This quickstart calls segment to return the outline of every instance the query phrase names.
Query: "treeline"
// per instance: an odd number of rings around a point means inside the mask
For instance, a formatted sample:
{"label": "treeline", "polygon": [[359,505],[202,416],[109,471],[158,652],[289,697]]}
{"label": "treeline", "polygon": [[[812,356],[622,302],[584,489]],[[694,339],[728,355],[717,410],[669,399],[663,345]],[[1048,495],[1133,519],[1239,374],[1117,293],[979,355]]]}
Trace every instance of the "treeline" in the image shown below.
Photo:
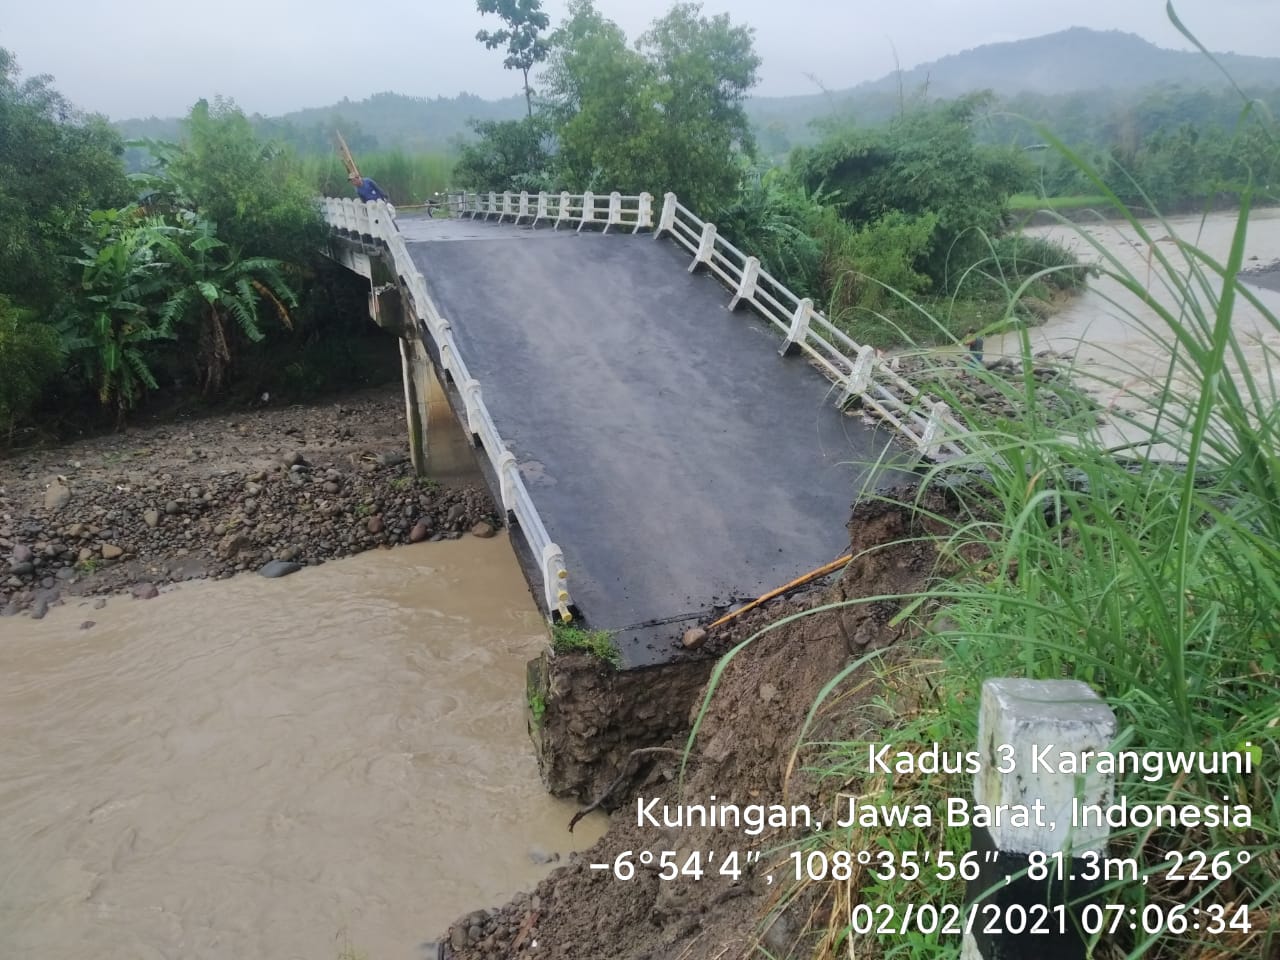
{"label": "treeline", "polygon": [[[1206,90],[1165,87],[1130,95],[1106,91],[1050,97],[1022,95],[997,104],[985,120],[982,137],[989,142],[1007,142],[1031,149],[1044,144],[1046,131],[1084,160],[1125,203],[1133,207],[1168,211],[1229,202],[1248,183],[1259,191],[1262,202],[1280,202],[1280,151],[1275,143],[1274,118],[1280,114],[1280,88]],[[1097,194],[1097,186],[1079,167],[1057,150],[1040,151],[1033,191],[1053,198]]]}
{"label": "treeline", "polygon": [[327,231],[316,209],[312,187],[289,151],[257,138],[247,118],[230,103],[198,103],[186,120],[181,144],[149,144],[155,163],[149,172],[128,176],[123,165],[124,143],[102,118],[80,114],[41,77],[21,79],[12,55],[0,48],[0,244],[6,267],[0,275],[0,435],[10,438],[31,421],[82,428],[98,419],[120,423],[151,391],[206,401],[223,399],[231,388],[307,391],[350,374],[349,351],[367,325],[363,291],[318,256]]}

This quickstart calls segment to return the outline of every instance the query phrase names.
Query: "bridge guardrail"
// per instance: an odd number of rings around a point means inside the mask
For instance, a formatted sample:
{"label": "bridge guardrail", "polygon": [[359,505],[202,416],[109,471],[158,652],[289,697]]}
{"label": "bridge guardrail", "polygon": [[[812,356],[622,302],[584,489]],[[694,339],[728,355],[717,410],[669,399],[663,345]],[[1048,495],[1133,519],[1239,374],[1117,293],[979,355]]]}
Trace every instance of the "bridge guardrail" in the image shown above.
{"label": "bridge guardrail", "polygon": [[969,432],[944,403],[925,394],[891,368],[872,346],[858,343],[815,308],[811,299],[799,297],[760,266],[759,260],[746,254],[719,235],[714,224],[702,220],[667,192],[655,224],[652,195],[537,193],[450,194],[448,204],[462,216],[536,225],[541,221],[575,224],[580,232],[587,225],[630,226],[634,232],[651,228],[656,239],[667,233],[695,257],[689,272],[703,265],[733,292],[730,311],[745,302],[784,334],[783,354],[793,347],[802,351],[841,391],[838,401],[842,406],[852,398],[907,437],[919,452],[935,460],[963,454],[962,438]]}
{"label": "bridge guardrail", "polygon": [[550,538],[520,474],[516,457],[505,445],[483,400],[482,387],[470,374],[457,349],[449,321],[441,316],[430,295],[425,280],[414,264],[389,206],[381,201],[367,203],[349,198],[324,198],[322,212],[329,225],[356,238],[385,244],[398,276],[410,295],[421,333],[435,341],[443,367],[460,391],[465,405],[468,430],[478,438],[499,480],[503,508],[514,516],[541,569],[547,612],[558,611],[565,620],[572,602],[568,587],[568,576],[561,548]]}

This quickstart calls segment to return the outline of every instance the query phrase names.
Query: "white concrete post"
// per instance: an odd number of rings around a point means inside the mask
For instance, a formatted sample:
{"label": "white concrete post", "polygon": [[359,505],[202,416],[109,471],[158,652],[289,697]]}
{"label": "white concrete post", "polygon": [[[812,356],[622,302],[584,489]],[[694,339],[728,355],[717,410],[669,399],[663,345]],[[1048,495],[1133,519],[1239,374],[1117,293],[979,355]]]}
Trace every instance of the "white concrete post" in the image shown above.
{"label": "white concrete post", "polygon": [[497,200],[497,196],[495,192],[491,191],[488,196],[488,204],[485,213],[485,217],[486,221],[492,214],[498,213]]}
{"label": "white concrete post", "polygon": [[516,510],[515,489],[515,482],[518,476],[518,465],[515,455],[507,449],[499,455],[496,466],[500,484],[501,501],[509,523]]}
{"label": "white concrete post", "polygon": [[798,345],[804,343],[807,337],[813,310],[813,301],[808,298],[802,298],[792,316],[788,335],[779,352],[784,357]]}
{"label": "white concrete post", "polygon": [[693,273],[702,263],[710,263],[713,255],[716,236],[716,226],[708,221],[704,226],[694,261],[690,265],[688,272]]}
{"label": "white concrete post", "polygon": [[658,226],[654,233],[655,240],[665,232],[674,232],[674,225],[678,200],[674,193],[669,192],[664,195],[664,199]]}
{"label": "white concrete post", "polygon": [[760,270],[760,261],[755,257],[748,257],[744,264],[741,280],[729,307],[730,312],[736,310],[742,300],[752,301],[756,292]]}
{"label": "white concrete post", "polygon": [[[1088,939],[1079,923],[1080,911],[1105,881],[1082,882],[1088,865],[1081,857],[1086,853],[1105,855],[1109,829],[1106,825],[1072,825],[1075,803],[1110,805],[1114,791],[1113,775],[1098,773],[1092,764],[1084,775],[1056,771],[1083,767],[1083,754],[1110,751],[1116,731],[1116,716],[1087,684],[1072,680],[988,679],[983,685],[979,710],[978,745],[983,767],[975,777],[973,797],[979,811],[1005,804],[1030,812],[1026,826],[1013,826],[1016,818],[1004,816],[992,827],[971,827],[971,849],[979,863],[979,875],[966,883],[969,904],[996,905],[1003,919],[1012,905],[1062,907],[1067,911],[1066,934],[1060,933],[1057,920],[1053,920],[1054,936],[983,932],[984,923],[977,923],[963,938],[961,960],[1018,960],[1029,957],[1084,960]],[[1030,854],[1048,855],[1048,879],[1031,880],[1027,872]],[[1032,750],[1050,748],[1048,765],[1034,761]],[[1051,856],[1061,852],[1061,862]]]}
{"label": "white concrete post", "polygon": [[571,218],[571,200],[569,192],[562,192],[559,199],[555,229],[558,230],[560,223]]}
{"label": "white concrete post", "polygon": [[603,232],[607,233],[610,226],[617,225],[622,223],[622,213],[621,194],[616,191],[610,193],[607,220]]}
{"label": "white concrete post", "polygon": [[467,418],[467,427],[470,434],[473,438],[478,438],[480,433],[480,424],[479,409],[482,402],[481,395],[481,386],[477,380],[472,378],[463,383],[461,392],[465,403]]}
{"label": "white concrete post", "polygon": [[533,221],[532,226],[536,227],[538,222],[549,217],[549,199],[546,192],[539,192],[537,200],[536,214]]}
{"label": "white concrete post", "polygon": [[646,192],[642,192],[639,196],[637,215],[637,220],[633,230],[633,234],[639,232],[640,229],[651,229],[653,225],[653,213],[652,209],[653,199],[652,195]]}
{"label": "white concrete post", "polygon": [[593,193],[587,191],[583,196],[581,216],[577,232],[581,232],[584,226],[590,223],[594,222],[595,206],[595,199]]}
{"label": "white concrete post", "polygon": [[875,349],[869,345],[865,345],[859,351],[851,371],[845,383],[845,400],[862,396],[867,390],[871,382],[871,374],[875,359]]}
{"label": "white concrete post", "polygon": [[944,419],[949,412],[948,404],[937,400],[932,406],[921,437],[919,447],[921,453],[930,458],[935,457],[943,438],[944,428]]}
{"label": "white concrete post", "polygon": [[502,206],[498,221],[500,224],[508,216],[514,213],[512,205],[512,195],[510,191],[504,191],[502,201]]}
{"label": "white concrete post", "polygon": [[530,216],[529,203],[529,195],[527,191],[522,191],[519,196],[519,203],[515,222],[518,224],[523,219]]}

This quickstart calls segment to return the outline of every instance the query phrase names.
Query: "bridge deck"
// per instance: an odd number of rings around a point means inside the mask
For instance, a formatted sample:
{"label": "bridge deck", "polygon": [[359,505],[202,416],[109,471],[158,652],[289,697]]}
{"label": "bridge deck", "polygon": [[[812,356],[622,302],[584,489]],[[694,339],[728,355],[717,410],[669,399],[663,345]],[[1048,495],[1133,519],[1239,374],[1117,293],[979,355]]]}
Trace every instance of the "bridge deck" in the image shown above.
{"label": "bridge deck", "polygon": [[673,243],[643,234],[579,234],[480,222],[401,219],[400,226],[440,313],[450,320],[461,355],[482,388],[498,431],[514,454],[547,530],[564,551],[574,601],[592,627],[614,630],[628,667],[671,659],[673,645],[689,622],[715,607],[756,596],[839,556],[848,547],[844,524],[873,464],[892,437],[834,409],[830,384],[800,357],[780,358],[778,332],[748,311],[728,312],[729,292],[711,276],[687,274],[688,256]]}

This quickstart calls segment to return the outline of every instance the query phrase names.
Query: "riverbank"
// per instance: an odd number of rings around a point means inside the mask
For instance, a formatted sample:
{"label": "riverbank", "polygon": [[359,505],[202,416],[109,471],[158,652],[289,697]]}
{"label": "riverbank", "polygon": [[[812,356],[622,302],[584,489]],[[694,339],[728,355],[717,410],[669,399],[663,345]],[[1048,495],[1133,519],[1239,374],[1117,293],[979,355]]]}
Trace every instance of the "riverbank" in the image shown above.
{"label": "riverbank", "polygon": [[460,537],[470,531],[490,537],[500,524],[490,497],[479,481],[448,486],[415,478],[407,457],[403,396],[398,386],[362,391],[325,404],[259,408],[234,415],[175,421],[6,456],[0,462],[0,616],[25,612],[38,617],[67,597],[127,592],[148,599],[166,584],[202,578],[223,578],[254,569],[275,577],[333,559],[395,544]]}
{"label": "riverbank", "polygon": [[[498,908],[469,912],[440,934],[444,957],[456,960],[533,957],[567,960],[597,957],[613,960],[721,960],[759,956],[761,946],[775,959],[810,957],[836,884],[808,884],[796,889],[787,879],[791,852],[804,849],[813,829],[771,826],[758,831],[710,826],[665,827],[661,811],[684,804],[803,805],[818,816],[829,815],[843,793],[858,790],[853,780],[816,779],[825,744],[865,737],[882,728],[884,704],[917,694],[890,689],[873,668],[856,670],[834,688],[806,731],[812,705],[840,670],[873,652],[907,670],[912,627],[894,621],[901,605],[889,602],[807,612],[855,597],[913,593],[935,570],[936,556],[921,538],[928,520],[893,501],[911,502],[913,494],[906,490],[884,502],[865,502],[856,507],[848,527],[854,560],[835,580],[755,610],[710,633],[703,649],[720,655],[774,624],[728,663],[719,681],[711,680],[687,721],[699,727],[684,768],[685,733],[640,756],[601,805],[614,810],[604,837],[534,888]],[[664,855],[681,870],[675,878],[661,878]],[[949,508],[937,496],[927,497],[924,507],[941,513]],[[640,813],[640,808],[657,814],[658,826]]]}

